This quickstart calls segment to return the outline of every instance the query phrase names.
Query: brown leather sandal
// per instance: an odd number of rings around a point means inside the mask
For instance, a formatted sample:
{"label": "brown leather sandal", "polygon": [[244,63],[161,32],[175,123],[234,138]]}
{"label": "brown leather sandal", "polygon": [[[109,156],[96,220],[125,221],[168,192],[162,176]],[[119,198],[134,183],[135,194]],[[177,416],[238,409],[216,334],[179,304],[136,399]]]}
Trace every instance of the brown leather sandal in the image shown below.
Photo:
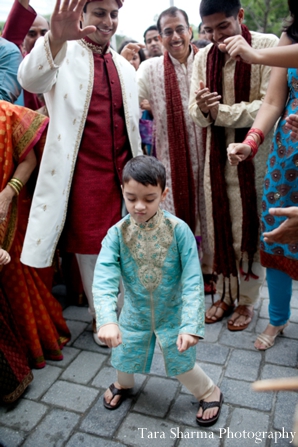
{"label": "brown leather sandal", "polygon": [[234,305],[230,305],[230,306],[223,301],[222,300],[218,300],[211,306],[215,306],[216,308],[220,308],[224,311],[222,316],[217,318],[216,313],[212,316],[216,319],[208,318],[205,313],[205,323],[208,324],[212,324],[221,321],[225,316],[229,316],[233,311],[234,309]]}
{"label": "brown leather sandal", "polygon": [[[230,331],[242,331],[246,329],[248,327],[252,320],[254,314],[254,310],[250,310],[247,306],[243,305],[240,305],[236,307],[237,308],[233,311],[239,314],[239,316],[242,315],[250,318],[250,321],[247,323],[240,326],[234,326],[234,324],[229,322],[227,326]],[[237,319],[234,321],[235,322]]]}

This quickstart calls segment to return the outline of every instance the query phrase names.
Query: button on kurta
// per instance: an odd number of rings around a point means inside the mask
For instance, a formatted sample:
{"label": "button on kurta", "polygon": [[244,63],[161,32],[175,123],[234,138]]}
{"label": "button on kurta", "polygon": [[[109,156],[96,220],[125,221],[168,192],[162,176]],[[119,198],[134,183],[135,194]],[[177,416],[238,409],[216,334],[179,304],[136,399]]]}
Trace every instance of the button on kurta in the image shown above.
{"label": "button on kurta", "polygon": [[275,200],[278,200],[280,198],[280,194],[279,193],[275,193],[274,196]]}

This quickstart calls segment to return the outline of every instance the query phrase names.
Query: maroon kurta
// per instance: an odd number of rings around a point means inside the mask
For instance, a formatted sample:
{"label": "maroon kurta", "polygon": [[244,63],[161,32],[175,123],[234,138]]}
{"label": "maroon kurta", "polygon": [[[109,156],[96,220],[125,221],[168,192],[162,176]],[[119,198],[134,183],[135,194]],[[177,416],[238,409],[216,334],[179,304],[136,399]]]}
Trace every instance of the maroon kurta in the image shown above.
{"label": "maroon kurta", "polygon": [[[30,5],[28,10],[21,5],[18,0],[15,1],[9,14],[3,30],[2,37],[13,43],[18,46],[24,57],[26,54],[23,49],[23,42],[37,15],[33,8]],[[24,91],[24,105],[32,110],[36,110],[45,105],[39,100],[37,95],[26,91]]]}
{"label": "maroon kurta", "polygon": [[[101,54],[94,53],[94,85],[88,114],[75,168],[70,196],[65,230],[67,251],[82,254],[98,254],[101,247],[101,242],[110,227],[121,219],[121,213],[122,197],[120,189],[122,173],[125,164],[131,157],[131,153],[126,128],[120,81],[111,53]],[[85,39],[91,43],[90,39]]]}

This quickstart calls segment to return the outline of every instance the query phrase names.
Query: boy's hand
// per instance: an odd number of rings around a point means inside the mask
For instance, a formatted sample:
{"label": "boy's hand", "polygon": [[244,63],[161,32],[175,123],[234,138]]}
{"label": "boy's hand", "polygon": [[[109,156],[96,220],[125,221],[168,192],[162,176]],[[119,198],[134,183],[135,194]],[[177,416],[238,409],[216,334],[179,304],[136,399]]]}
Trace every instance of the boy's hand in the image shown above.
{"label": "boy's hand", "polygon": [[187,334],[179,334],[177,340],[177,347],[179,352],[183,352],[187,350],[190,347],[196,345],[199,341],[199,337]]}
{"label": "boy's hand", "polygon": [[102,326],[98,332],[98,338],[103,342],[109,347],[112,348],[112,347],[116,347],[121,344],[122,344],[122,339],[120,330],[118,325],[113,323]]}
{"label": "boy's hand", "polygon": [[9,263],[11,259],[9,253],[5,250],[1,248],[0,249],[0,265],[5,265]]}

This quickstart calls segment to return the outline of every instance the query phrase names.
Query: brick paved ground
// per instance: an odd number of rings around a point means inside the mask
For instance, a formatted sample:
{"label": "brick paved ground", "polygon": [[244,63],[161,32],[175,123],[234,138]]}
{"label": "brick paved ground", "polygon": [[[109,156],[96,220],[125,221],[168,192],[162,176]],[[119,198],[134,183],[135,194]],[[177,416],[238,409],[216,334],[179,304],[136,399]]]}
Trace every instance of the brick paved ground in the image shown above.
{"label": "brick paved ground", "polygon": [[[285,435],[292,431],[294,410],[298,394],[294,392],[256,393],[251,390],[251,383],[257,379],[297,376],[298,302],[298,283],[294,283],[291,324],[273,348],[262,353],[255,350],[253,344],[257,334],[264,329],[267,323],[268,289],[263,286],[261,303],[257,307],[253,321],[246,332],[230,333],[226,328],[226,321],[207,326],[205,341],[198,343],[197,358],[203,368],[223,390],[224,403],[218,423],[210,429],[200,430],[195,420],[197,405],[194,398],[175,380],[165,377],[161,353],[157,348],[150,375],[136,375],[136,385],[131,399],[126,400],[117,411],[108,411],[103,408],[102,397],[106,388],[116,377],[110,363],[110,350],[98,347],[92,340],[91,326],[87,308],[67,307],[64,313],[72,334],[72,340],[63,350],[64,360],[60,362],[49,361],[44,369],[34,371],[35,378],[24,395],[16,404],[0,408],[0,443],[5,447],[161,447],[184,447],[191,446],[214,447],[243,447],[256,445],[264,447],[282,447],[290,445],[291,438]],[[261,433],[257,438],[257,432],[268,432],[272,439]]]}

